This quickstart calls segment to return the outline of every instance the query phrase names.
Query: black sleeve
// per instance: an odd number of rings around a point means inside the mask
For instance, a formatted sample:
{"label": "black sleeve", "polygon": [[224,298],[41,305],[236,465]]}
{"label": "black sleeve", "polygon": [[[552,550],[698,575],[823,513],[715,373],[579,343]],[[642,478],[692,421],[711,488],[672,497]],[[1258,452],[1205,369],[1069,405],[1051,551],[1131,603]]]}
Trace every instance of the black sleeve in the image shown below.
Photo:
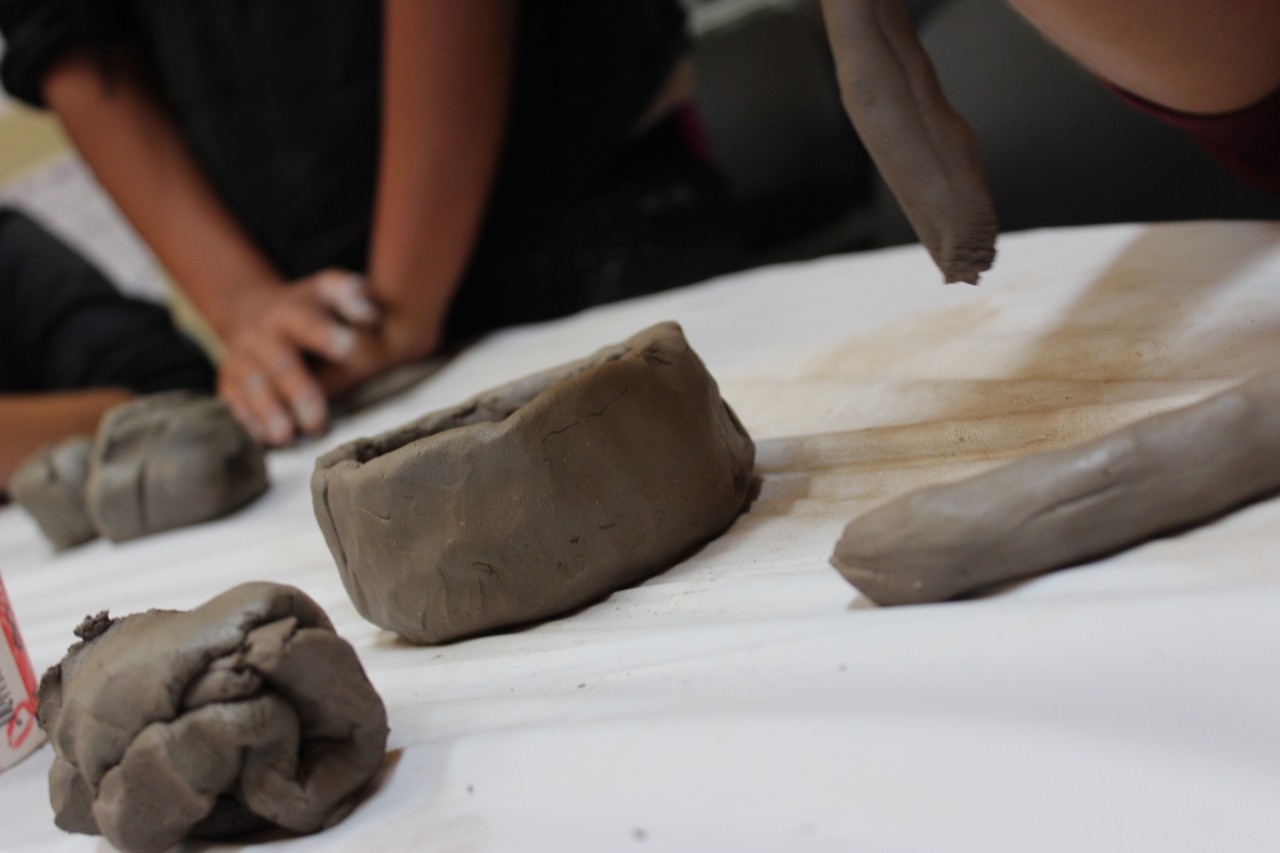
{"label": "black sleeve", "polygon": [[180,388],[212,390],[214,370],[203,352],[174,328],[168,312],[160,306],[123,296],[94,266],[28,218],[13,210],[0,209],[0,392],[21,393],[101,387],[124,387],[141,394]]}
{"label": "black sleeve", "polygon": [[0,82],[11,95],[36,107],[45,107],[42,92],[43,79],[50,65],[66,51],[77,48],[87,48],[100,55],[106,44],[127,39],[136,29],[125,0],[0,0],[0,31],[5,41],[3,55],[0,59]]}

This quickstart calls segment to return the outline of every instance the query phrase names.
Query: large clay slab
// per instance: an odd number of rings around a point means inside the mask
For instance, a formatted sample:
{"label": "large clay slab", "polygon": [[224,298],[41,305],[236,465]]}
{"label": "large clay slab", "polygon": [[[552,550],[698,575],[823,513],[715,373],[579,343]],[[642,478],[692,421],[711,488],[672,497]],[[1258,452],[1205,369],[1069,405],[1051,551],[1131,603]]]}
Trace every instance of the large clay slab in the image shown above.
{"label": "large clay slab", "polygon": [[86,436],[76,436],[39,450],[22,464],[11,480],[10,489],[13,500],[32,516],[43,533],[59,551],[96,539],[97,533],[89,516],[84,497],[94,440]]}
{"label": "large clay slab", "polygon": [[86,504],[97,531],[116,542],[218,518],[249,503],[268,488],[263,450],[235,418],[229,408],[217,398],[188,392],[171,392],[143,397],[108,411],[99,428],[86,489]]}
{"label": "large clay slab", "polygon": [[66,831],[102,835],[124,851],[161,851],[187,837],[224,837],[272,825],[301,833],[315,832],[339,821],[354,807],[353,798],[381,765],[388,730],[384,708],[349,644],[336,635],[325,613],[299,589],[274,584],[258,583],[241,585],[188,612],[154,610],[114,620],[104,614],[88,618],[75,632],[82,638],[41,680],[37,715],[56,752],[48,783],[57,825]]}
{"label": "large clay slab", "polygon": [[456,407],[431,414],[391,432],[338,447],[318,460],[312,483],[316,515],[351,598],[364,617],[417,643],[438,643],[564,614],[662,571],[729,526],[747,502],[755,447],[675,323],[657,325],[583,360],[494,389]]}
{"label": "large clay slab", "polygon": [[860,592],[879,604],[908,604],[946,600],[980,588],[1086,562],[1180,528],[1208,521],[1280,488],[1280,372],[1273,371],[1188,407],[1152,417],[1077,447],[1033,455],[973,478],[907,494],[849,523],[835,549],[831,562]]}

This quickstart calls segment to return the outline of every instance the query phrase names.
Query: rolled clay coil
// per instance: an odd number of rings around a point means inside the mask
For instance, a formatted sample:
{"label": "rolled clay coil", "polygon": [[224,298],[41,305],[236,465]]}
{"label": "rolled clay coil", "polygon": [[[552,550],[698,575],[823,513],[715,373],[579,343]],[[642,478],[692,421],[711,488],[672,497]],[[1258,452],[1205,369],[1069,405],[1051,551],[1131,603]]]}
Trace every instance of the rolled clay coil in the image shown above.
{"label": "rolled clay coil", "polygon": [[1136,545],[1167,532],[1207,521],[1280,489],[1280,371],[1261,376],[1191,406],[1156,415],[1077,447],[1032,455],[976,477],[907,494],[850,522],[837,544],[831,562],[846,579],[871,600],[886,605],[942,601],[988,586],[1075,565]]}
{"label": "rolled clay coil", "polygon": [[948,282],[964,281],[973,284],[994,262],[998,222],[976,137],[966,122],[947,102],[934,68],[916,34],[901,0],[823,0],[822,7],[837,68],[838,79],[844,107],[866,148],[921,241]]}

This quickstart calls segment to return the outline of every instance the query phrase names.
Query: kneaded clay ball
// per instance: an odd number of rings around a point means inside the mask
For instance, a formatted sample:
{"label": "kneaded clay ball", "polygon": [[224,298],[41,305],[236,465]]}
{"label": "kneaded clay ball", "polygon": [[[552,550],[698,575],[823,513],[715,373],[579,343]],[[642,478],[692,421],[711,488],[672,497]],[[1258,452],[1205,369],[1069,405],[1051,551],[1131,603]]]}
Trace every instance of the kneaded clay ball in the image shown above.
{"label": "kneaded clay ball", "polygon": [[266,583],[239,586],[188,612],[154,610],[113,620],[104,613],[87,619],[75,632],[82,638],[41,680],[37,715],[56,752],[48,783],[57,825],[66,831],[102,835],[122,851],[160,851],[188,837],[219,838],[275,825],[299,833],[312,833],[340,821],[354,806],[353,798],[381,766],[388,731],[384,706],[369,682],[352,648],[336,634],[323,611],[299,589]]}
{"label": "kneaded clay ball", "polygon": [[12,499],[32,516],[43,533],[58,550],[70,548],[96,538],[97,534],[86,508],[84,495],[94,440],[84,436],[77,436],[40,449],[20,466],[9,483]]}
{"label": "kneaded clay ball", "polygon": [[417,643],[438,643],[564,614],[668,568],[730,525],[747,503],[755,447],[676,324],[666,322],[591,357],[509,384],[381,435],[340,446],[318,460],[312,484],[316,516],[353,602],[364,617]]}
{"label": "kneaded clay ball", "polygon": [[214,397],[186,392],[172,392],[144,397],[109,411],[99,428],[86,489],[86,506],[97,530],[117,542],[221,517],[257,498],[267,487],[264,452],[224,403]]}

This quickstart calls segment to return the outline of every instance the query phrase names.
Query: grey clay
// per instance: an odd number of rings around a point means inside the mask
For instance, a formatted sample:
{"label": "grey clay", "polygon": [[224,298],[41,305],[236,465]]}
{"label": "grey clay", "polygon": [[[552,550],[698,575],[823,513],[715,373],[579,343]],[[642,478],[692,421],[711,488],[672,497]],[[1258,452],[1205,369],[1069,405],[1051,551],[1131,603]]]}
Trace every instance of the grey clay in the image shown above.
{"label": "grey clay", "polygon": [[564,614],[666,569],[730,525],[747,502],[755,446],[719,394],[718,387],[674,323],[658,325],[586,359],[487,392],[462,405],[428,415],[397,430],[342,446],[319,458],[312,482],[316,515],[352,601],[363,616],[415,643],[438,643]]}
{"label": "grey clay", "polygon": [[880,605],[943,601],[987,586],[1085,562],[1179,529],[1208,521],[1280,488],[1280,371],[1266,374],[1188,407],[1151,417],[1077,447],[1033,455],[972,478],[907,494],[849,523],[835,549],[831,563],[860,591]]}
{"label": "grey clay", "polygon": [[384,707],[350,646],[335,634],[324,612],[300,590],[272,583],[242,584],[189,612],[155,610],[112,620],[105,613],[87,619],[75,632],[82,638],[41,680],[37,715],[55,750],[48,783],[57,825],[66,831],[102,835],[121,851],[161,851],[188,837],[223,837],[274,825],[299,833],[311,833],[340,821],[354,806],[354,797],[382,765],[388,729]]}
{"label": "grey clay", "polygon": [[822,7],[833,52],[844,106],[867,149],[919,237],[948,282],[963,281],[973,284],[994,262],[998,223],[976,138],[966,122],[946,101],[932,64],[917,37],[901,0],[823,0]]}

